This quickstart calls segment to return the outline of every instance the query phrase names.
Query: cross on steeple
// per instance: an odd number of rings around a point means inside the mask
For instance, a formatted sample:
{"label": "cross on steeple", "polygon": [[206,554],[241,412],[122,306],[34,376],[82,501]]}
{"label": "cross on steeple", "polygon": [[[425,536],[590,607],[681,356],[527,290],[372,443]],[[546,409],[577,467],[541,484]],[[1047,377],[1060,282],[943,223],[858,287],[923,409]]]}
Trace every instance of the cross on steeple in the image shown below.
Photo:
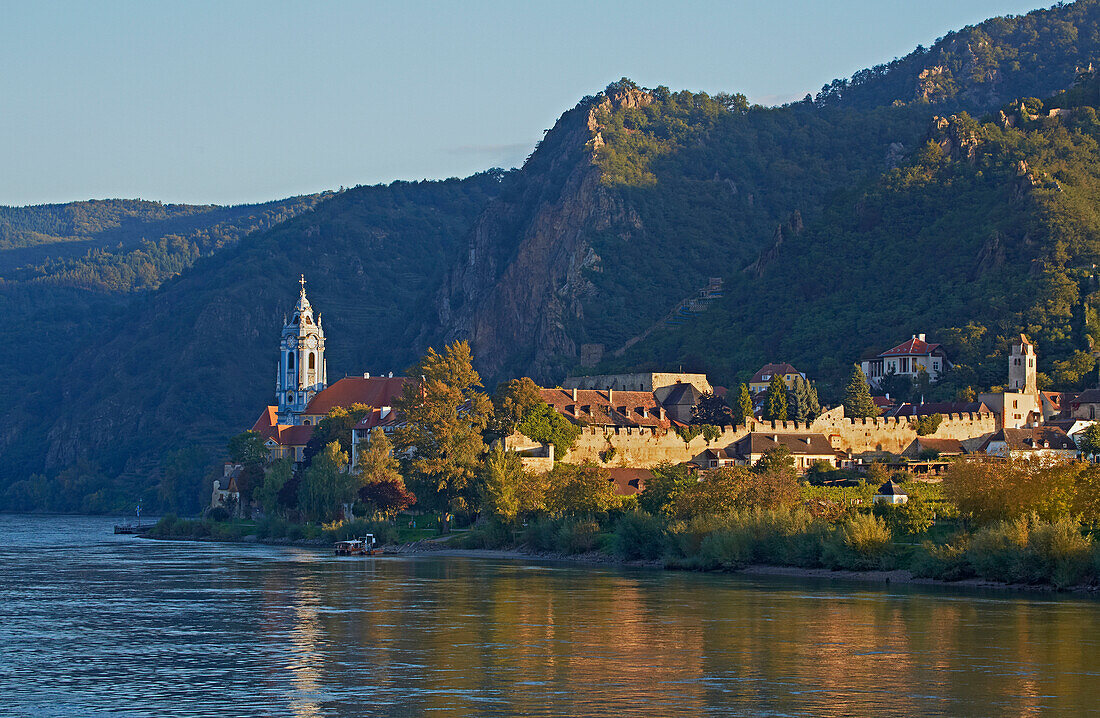
{"label": "cross on steeple", "polygon": [[304,274],[300,274],[300,279],[301,291],[304,296],[304,289],[306,282],[304,278]]}

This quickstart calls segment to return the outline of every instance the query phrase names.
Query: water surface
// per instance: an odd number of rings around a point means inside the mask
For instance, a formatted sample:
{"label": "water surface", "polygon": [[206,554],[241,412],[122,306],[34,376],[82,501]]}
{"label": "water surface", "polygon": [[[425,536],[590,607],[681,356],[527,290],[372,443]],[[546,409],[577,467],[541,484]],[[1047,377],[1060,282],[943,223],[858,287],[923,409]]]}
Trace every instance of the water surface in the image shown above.
{"label": "water surface", "polygon": [[502,560],[427,557],[335,558],[326,552],[282,547],[151,541],[110,534],[111,519],[0,517],[0,715],[57,716],[311,716],[504,715],[1003,716],[1091,714],[1100,706],[1100,602],[1083,598],[588,567]]}

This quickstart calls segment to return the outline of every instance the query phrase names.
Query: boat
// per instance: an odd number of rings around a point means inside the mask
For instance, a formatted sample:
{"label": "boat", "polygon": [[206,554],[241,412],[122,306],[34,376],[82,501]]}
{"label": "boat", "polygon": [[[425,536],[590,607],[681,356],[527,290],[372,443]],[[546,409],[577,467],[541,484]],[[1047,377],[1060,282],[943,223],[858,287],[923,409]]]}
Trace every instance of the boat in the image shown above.
{"label": "boat", "polygon": [[146,533],[151,530],[157,524],[153,523],[141,524],[140,520],[141,514],[141,505],[139,503],[136,509],[136,516],[134,524],[120,524],[114,526],[114,534],[126,534],[133,535]]}
{"label": "boat", "polygon": [[334,546],[335,555],[340,556],[367,556],[376,555],[382,553],[382,549],[377,546],[375,537],[372,533],[365,536],[349,540],[336,542]]}

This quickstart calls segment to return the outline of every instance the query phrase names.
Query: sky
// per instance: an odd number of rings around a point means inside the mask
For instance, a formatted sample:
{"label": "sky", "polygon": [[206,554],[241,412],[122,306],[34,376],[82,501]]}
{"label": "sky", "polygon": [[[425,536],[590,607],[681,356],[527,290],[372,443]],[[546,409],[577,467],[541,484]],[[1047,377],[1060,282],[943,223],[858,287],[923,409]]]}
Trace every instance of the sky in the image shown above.
{"label": "sky", "polygon": [[778,104],[815,92],[831,80],[903,55],[954,30],[996,15],[1020,14],[1045,5],[1037,0],[751,0],[490,2],[484,1],[319,2],[237,1],[148,2],[0,1],[0,205],[21,205],[116,197],[192,203],[240,204],[362,184],[468,175],[487,168],[520,166],[546,128],[581,99],[625,75],[644,87],[739,92],[762,104]]}

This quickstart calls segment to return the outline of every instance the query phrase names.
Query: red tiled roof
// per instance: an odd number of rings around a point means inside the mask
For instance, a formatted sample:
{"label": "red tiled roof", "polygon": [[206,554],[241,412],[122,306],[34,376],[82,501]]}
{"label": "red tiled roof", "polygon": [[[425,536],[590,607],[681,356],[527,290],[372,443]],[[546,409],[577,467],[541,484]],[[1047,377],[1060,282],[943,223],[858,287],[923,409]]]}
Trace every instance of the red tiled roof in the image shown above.
{"label": "red tiled roof", "polygon": [[750,379],[750,383],[759,383],[767,380],[763,379],[763,375],[768,375],[770,381],[771,376],[777,374],[783,375],[790,374],[802,374],[789,363],[767,363]]}
{"label": "red tiled roof", "polygon": [[277,426],[277,435],[271,436],[280,446],[305,446],[311,437],[315,426],[307,425],[296,425],[292,426],[284,425]]}
{"label": "red tiled roof", "polygon": [[377,427],[382,427],[393,426],[402,423],[403,419],[399,418],[397,412],[390,406],[389,410],[385,417],[382,417],[381,408],[374,408],[372,412],[361,418],[354,428],[359,431],[370,430]]}
{"label": "red tiled roof", "polygon": [[264,411],[256,421],[251,430],[266,438],[273,435],[276,431],[277,419],[277,406],[267,406]]}
{"label": "red tiled roof", "polygon": [[918,437],[915,441],[917,451],[930,450],[938,451],[941,455],[950,454],[961,454],[966,453],[965,448],[960,440],[956,439],[930,438],[926,437]]}
{"label": "red tiled roof", "polygon": [[941,344],[929,343],[921,339],[915,337],[897,346],[878,355],[878,357],[897,356],[920,356],[927,355],[940,348]]}
{"label": "red tiled roof", "polygon": [[413,381],[405,377],[345,377],[318,393],[307,405],[305,413],[311,415],[326,415],[335,407],[347,407],[357,403],[375,407],[392,406],[396,398],[401,395],[404,385]]}
{"label": "red tiled roof", "polygon": [[735,454],[746,458],[751,454],[760,454],[783,445],[796,455],[834,455],[834,450],[828,439],[823,434],[786,434],[761,431],[751,433],[734,443],[733,447]]}
{"label": "red tiled roof", "polygon": [[1077,448],[1073,440],[1062,429],[1055,426],[1046,425],[1038,427],[1028,427],[1016,429],[1007,428],[996,433],[986,440],[982,446],[984,452],[993,441],[1004,441],[1010,450],[1021,451],[1046,449],[1073,450]]}
{"label": "red tiled roof", "polygon": [[645,483],[652,478],[652,470],[643,468],[608,468],[607,472],[610,480],[614,486],[618,496],[630,496],[641,492],[645,487]]}
{"label": "red tiled roof", "polygon": [[618,426],[631,427],[640,426],[669,428],[673,424],[666,416],[662,419],[663,409],[651,392],[612,390],[610,398],[607,390],[577,389],[575,401],[573,390],[555,389],[541,389],[540,394],[543,400],[561,414],[575,423],[581,423],[604,426]]}

